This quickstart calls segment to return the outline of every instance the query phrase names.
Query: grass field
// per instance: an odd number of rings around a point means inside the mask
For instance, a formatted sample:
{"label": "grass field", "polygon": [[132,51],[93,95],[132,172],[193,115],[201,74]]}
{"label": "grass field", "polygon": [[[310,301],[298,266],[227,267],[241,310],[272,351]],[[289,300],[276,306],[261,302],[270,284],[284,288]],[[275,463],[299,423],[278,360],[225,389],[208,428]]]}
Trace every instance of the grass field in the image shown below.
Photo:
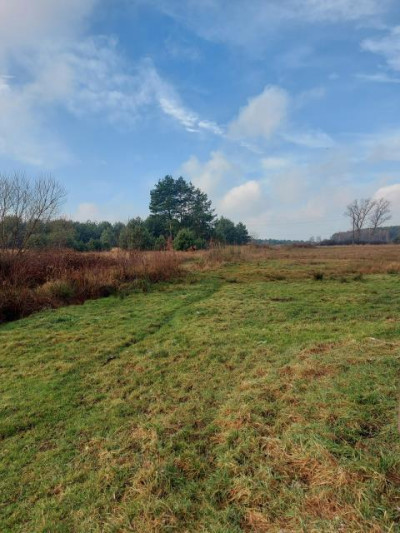
{"label": "grass field", "polygon": [[398,384],[400,364],[400,246],[259,252],[246,260],[239,253],[227,253],[223,261],[206,264],[202,255],[191,254],[187,277],[173,283],[159,284],[147,293],[133,293],[123,298],[113,296],[35,315],[0,327],[1,418],[0,423],[0,532],[218,532],[400,532],[400,441],[397,426]]}

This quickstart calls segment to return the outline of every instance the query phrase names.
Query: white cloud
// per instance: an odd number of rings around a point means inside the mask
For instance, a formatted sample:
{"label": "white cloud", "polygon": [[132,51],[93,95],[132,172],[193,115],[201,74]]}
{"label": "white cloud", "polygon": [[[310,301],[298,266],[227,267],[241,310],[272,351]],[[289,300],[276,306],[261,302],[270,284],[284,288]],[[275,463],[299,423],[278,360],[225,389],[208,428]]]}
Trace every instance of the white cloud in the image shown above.
{"label": "white cloud", "polygon": [[384,198],[390,201],[392,211],[399,212],[400,208],[400,183],[390,185],[379,188],[373,196],[375,199]]}
{"label": "white cloud", "polygon": [[30,56],[28,61],[24,62],[25,72],[25,83],[16,77],[6,81],[3,78],[0,90],[0,110],[2,119],[0,123],[0,146],[3,154],[34,165],[52,166],[68,162],[71,158],[60,140],[48,129],[49,113],[55,105],[65,108],[78,117],[88,113],[100,113],[112,122],[130,121],[134,117],[139,107],[149,102],[152,97],[147,82],[152,73],[149,66],[141,64],[136,75],[124,73],[123,64],[116,51],[116,42],[106,39],[88,39],[76,44],[55,45],[41,48],[39,52]]}
{"label": "white cloud", "polygon": [[343,214],[345,207],[353,198],[368,194],[365,190],[365,185],[358,188],[354,185],[354,162],[346,150],[335,147],[333,151],[312,153],[303,158],[298,154],[288,154],[285,158],[286,165],[279,168],[271,168],[269,163],[265,166],[261,160],[261,166],[264,171],[263,183],[268,197],[273,200],[266,203],[268,209],[262,209],[258,212],[248,214],[244,220],[250,231],[263,237],[278,238],[298,238],[303,239],[313,235],[329,236],[334,232],[344,228],[346,224]]}
{"label": "white cloud", "polygon": [[[355,156],[354,150],[360,151],[359,140],[356,144],[336,145],[332,150],[312,152],[303,157],[297,152],[258,157],[249,153],[234,154],[234,161],[240,161],[240,168],[232,186],[230,170],[218,181],[217,194],[213,196],[218,213],[229,217],[236,221],[242,220],[248,227],[250,232],[261,237],[282,238],[307,238],[312,235],[326,237],[336,232],[347,228],[347,222],[343,214],[346,205],[355,198],[372,196],[376,190],[385,186],[389,182],[399,182],[399,176],[376,173],[370,161]],[[214,186],[213,177],[217,171],[212,171],[208,161],[202,162],[192,156],[185,167],[204,180],[198,182],[199,186],[209,183]],[[223,154],[224,161],[232,162],[229,152]],[[219,159],[211,154],[210,161]],[[221,197],[219,191],[226,191]],[[237,185],[239,177],[242,181]]]}
{"label": "white cloud", "polygon": [[283,204],[279,202],[279,198],[274,196],[274,202],[270,204],[269,209],[248,217],[244,221],[251,233],[263,237],[270,238],[307,239],[312,235],[326,238],[336,231],[343,230],[347,224],[343,216],[344,207],[355,197],[355,193],[351,188],[330,186],[322,190],[309,189],[307,195],[301,197],[298,202]]}
{"label": "white cloud", "polygon": [[224,135],[224,131],[223,130],[218,124],[213,121],[205,120],[199,120],[198,125],[200,129],[203,129],[212,133],[216,135],[222,136]]}
{"label": "white cloud", "polygon": [[[87,114],[95,114],[115,125],[132,125],[143,110],[149,106],[157,107],[189,131],[202,131],[222,136],[222,130],[214,122],[202,119],[184,106],[174,88],[161,78],[150,60],[145,60],[133,65],[127,62],[120,53],[116,39],[101,37],[92,37],[75,41],[64,39],[50,43],[44,40],[27,52],[18,52],[13,55],[13,66],[18,75],[12,76],[13,70],[4,59],[0,64],[7,74],[0,77],[0,154],[31,164],[50,167],[64,164],[73,159],[68,150],[49,128],[51,111],[56,107],[64,108],[80,119]],[[31,39],[36,33],[32,32]]]}
{"label": "white cloud", "polygon": [[191,156],[188,161],[182,164],[181,170],[183,175],[191,180],[198,187],[209,194],[218,191],[220,185],[222,185],[224,181],[228,180],[232,181],[232,178],[238,175],[239,170],[233,163],[229,161],[223,153],[219,151],[213,151],[211,155],[210,159],[204,163],[201,163],[196,156]]}
{"label": "white cloud", "polygon": [[75,38],[83,28],[86,18],[91,12],[97,0],[70,0],[66,1],[52,0],[36,0],[32,1],[20,0],[1,0],[0,5],[0,59],[7,53],[16,50],[38,48],[49,42],[59,42]]}
{"label": "white cloud", "polygon": [[41,166],[52,167],[70,162],[72,157],[68,150],[63,145],[54,133],[49,134],[40,115],[35,112],[34,105],[34,99],[29,90],[21,89],[14,90],[7,84],[3,83],[0,89],[0,155],[19,160],[35,166]]}
{"label": "white cloud", "polygon": [[294,0],[299,10],[303,10],[304,16],[312,20],[341,21],[356,21],[377,16],[385,11],[391,3],[391,1],[383,0],[306,0]]}
{"label": "white cloud", "polygon": [[142,62],[132,68],[119,56],[116,40],[105,38],[90,38],[58,51],[53,49],[49,51],[47,55],[41,54],[38,62],[32,70],[36,77],[33,83],[25,86],[27,91],[40,103],[51,103],[66,106],[68,110],[77,116],[81,116],[90,113],[100,113],[112,122],[131,122],[136,116],[141,107],[153,101],[155,88],[155,69],[150,62]]}
{"label": "white cloud", "polygon": [[390,76],[386,73],[380,72],[373,74],[360,73],[356,74],[356,78],[362,81],[368,82],[383,83],[396,84],[400,83],[400,78],[394,78]]}
{"label": "white cloud", "polygon": [[317,130],[312,131],[290,131],[286,132],[282,135],[284,139],[294,144],[309,148],[330,148],[334,146],[334,141],[327,133]]}
{"label": "white cloud", "polygon": [[[311,149],[326,148],[331,148],[336,144],[330,135],[320,130],[296,130],[288,121],[289,108],[292,101],[287,91],[279,87],[267,85],[261,94],[249,99],[247,105],[240,109],[237,117],[229,124],[228,133],[232,139],[240,140],[241,145],[256,153],[261,155],[263,151],[249,143],[248,139],[267,140],[271,138],[274,133],[278,133],[282,139],[294,144]],[[322,87],[315,87],[300,94],[294,101],[297,107],[301,107],[311,100],[323,98],[326,90]]]}
{"label": "white cloud", "polygon": [[30,2],[24,0],[0,1],[0,153],[5,156],[34,165],[50,167],[65,164],[73,159],[67,148],[51,129],[52,111],[57,108],[63,108],[79,119],[88,114],[97,114],[100,120],[106,119],[115,126],[130,126],[144,110],[151,106],[161,111],[189,131],[201,131],[215,135],[223,135],[222,129],[215,123],[199,116],[182,104],[181,99],[172,85],[161,78],[150,60],[144,60],[133,64],[124,58],[119,49],[117,39],[98,36],[85,37],[86,23],[99,0],[37,0]]}
{"label": "white cloud", "polygon": [[207,130],[219,135],[223,132],[211,121],[201,120],[198,115],[184,106],[174,88],[167,82],[161,78],[150,59],[146,59],[132,65],[123,58],[119,52],[117,39],[103,37],[87,39],[59,50],[51,49],[41,53],[37,61],[32,67],[32,72],[36,77],[34,82],[27,86],[31,94],[39,99],[66,106],[68,110],[78,116],[96,112],[116,124],[133,123],[144,106],[158,105],[163,112],[175,120],[188,130]]}
{"label": "white cloud", "polygon": [[[59,59],[61,49],[80,37],[86,19],[95,4],[95,0],[71,0],[67,2],[48,0],[36,0],[30,3],[23,0],[14,0],[10,2],[0,0],[0,71],[6,75],[1,77],[0,88],[0,151],[1,155],[34,165],[56,166],[71,161],[72,156],[55,133],[50,131],[46,119],[45,105],[48,101],[59,100],[68,93],[70,84],[69,71]],[[49,50],[56,50],[51,55]],[[50,54],[53,60],[48,60]],[[43,62],[48,61],[47,67]]]}
{"label": "white cloud", "polygon": [[221,137],[224,134],[222,128],[212,121],[207,120],[203,120],[194,112],[184,106],[173,89],[159,79],[158,84],[154,87],[155,91],[155,95],[162,110],[165,114],[173,118],[184,127],[187,131],[195,133],[196,132],[205,131]]}
{"label": "white cloud", "polygon": [[219,210],[221,214],[231,216],[236,220],[247,215],[253,215],[261,210],[266,209],[266,200],[265,198],[259,182],[255,180],[250,180],[243,184],[232,188],[225,194],[220,203]]}
{"label": "white cloud", "polygon": [[258,54],[262,50],[268,48],[272,38],[282,31],[282,25],[296,26],[324,22],[330,23],[347,22],[361,22],[365,24],[376,24],[380,16],[388,11],[394,0],[254,0],[250,1],[243,0],[185,0],[131,0],[134,4],[152,6],[166,15],[173,18],[202,37],[211,41],[241,46]]}
{"label": "white cloud", "polygon": [[384,37],[365,39],[361,44],[362,49],[374,53],[381,55],[385,58],[389,67],[396,71],[400,71],[400,26],[397,26],[390,29],[390,30]]}
{"label": "white cloud", "polygon": [[179,103],[173,100],[170,100],[164,97],[160,97],[159,102],[160,106],[164,113],[172,117],[182,124],[187,130],[192,131],[196,131],[198,120],[197,115],[188,110],[184,109]]}
{"label": "white cloud", "polygon": [[287,115],[289,101],[289,97],[286,91],[278,87],[267,86],[261,94],[249,99],[247,105],[240,110],[237,118],[229,125],[229,133],[235,138],[260,138],[269,139],[274,132],[284,123]]}

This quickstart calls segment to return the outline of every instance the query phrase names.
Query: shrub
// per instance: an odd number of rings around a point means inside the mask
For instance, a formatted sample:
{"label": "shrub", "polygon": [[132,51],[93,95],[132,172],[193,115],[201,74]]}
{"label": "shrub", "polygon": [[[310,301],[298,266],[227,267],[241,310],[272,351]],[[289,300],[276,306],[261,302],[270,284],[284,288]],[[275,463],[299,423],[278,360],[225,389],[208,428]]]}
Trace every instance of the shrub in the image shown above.
{"label": "shrub", "polygon": [[52,297],[64,301],[68,301],[72,300],[75,294],[75,289],[70,281],[66,280],[56,280],[52,281],[48,281],[40,288],[45,294],[48,293]]}
{"label": "shrub", "polygon": [[15,320],[19,318],[27,316],[32,313],[48,306],[48,301],[44,296],[35,294],[32,290],[21,287],[3,286],[0,291],[0,323]]}
{"label": "shrub", "polygon": [[160,251],[165,250],[167,246],[167,242],[164,236],[162,235],[158,236],[155,241],[154,247],[156,251]]}
{"label": "shrub", "polygon": [[95,239],[91,238],[89,241],[87,246],[89,251],[100,251],[102,248],[102,244],[100,240],[101,239]]}
{"label": "shrub", "polygon": [[122,229],[119,241],[121,248],[129,250],[148,250],[154,248],[154,239],[142,220],[138,217],[129,221],[125,228]]}
{"label": "shrub", "polygon": [[207,245],[207,244],[206,240],[201,238],[197,238],[195,242],[195,245],[196,249],[200,250],[201,249],[205,249]]}
{"label": "shrub", "polygon": [[193,231],[187,228],[182,228],[178,233],[174,240],[174,249],[180,251],[186,251],[193,247],[195,247],[197,239]]}
{"label": "shrub", "polygon": [[110,295],[122,290],[139,287],[143,290],[148,290],[150,284],[171,279],[179,275],[182,258],[174,252],[141,252],[137,251],[100,253],[94,252],[81,253],[69,250],[46,251],[30,251],[21,255],[0,254],[0,322],[14,320],[44,308],[57,307],[66,303],[81,303],[86,300]]}

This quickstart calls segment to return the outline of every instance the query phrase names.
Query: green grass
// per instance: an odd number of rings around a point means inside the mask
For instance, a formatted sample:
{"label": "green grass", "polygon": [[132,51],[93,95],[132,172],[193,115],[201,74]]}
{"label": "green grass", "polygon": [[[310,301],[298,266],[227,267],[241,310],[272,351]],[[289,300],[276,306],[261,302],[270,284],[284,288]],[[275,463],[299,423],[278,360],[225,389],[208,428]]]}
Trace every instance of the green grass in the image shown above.
{"label": "green grass", "polygon": [[158,286],[145,294],[135,293],[123,298],[111,297],[40,314],[0,327],[1,416],[0,421],[0,532],[201,532],[230,533],[245,531],[399,531],[400,442],[397,427],[397,396],[400,361],[400,287],[398,275],[366,275],[363,280],[301,279],[270,280],[263,275],[263,264],[229,265],[178,283]]}

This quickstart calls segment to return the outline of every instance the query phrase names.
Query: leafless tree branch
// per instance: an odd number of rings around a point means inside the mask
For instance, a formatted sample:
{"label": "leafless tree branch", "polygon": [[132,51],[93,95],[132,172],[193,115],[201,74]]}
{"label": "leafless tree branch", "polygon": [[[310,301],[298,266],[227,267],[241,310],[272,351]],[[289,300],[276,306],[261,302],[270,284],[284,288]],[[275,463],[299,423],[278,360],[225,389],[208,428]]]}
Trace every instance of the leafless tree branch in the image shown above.
{"label": "leafless tree branch", "polygon": [[355,200],[350,204],[346,207],[345,215],[349,217],[351,221],[352,225],[353,237],[353,243],[356,239],[359,243],[361,236],[361,232],[364,227],[366,221],[371,212],[375,207],[376,202],[368,198],[367,199]]}
{"label": "leafless tree branch", "polygon": [[16,173],[9,175],[0,175],[0,250],[9,250],[20,253],[25,250],[30,238],[40,223],[48,221],[56,215],[65,199],[66,191],[51,175],[44,175],[33,181],[28,180],[24,173]]}
{"label": "leafless tree branch", "polygon": [[374,201],[374,207],[370,214],[369,219],[370,224],[372,232],[375,233],[377,229],[383,225],[387,221],[391,218],[390,207],[390,202],[383,198]]}

